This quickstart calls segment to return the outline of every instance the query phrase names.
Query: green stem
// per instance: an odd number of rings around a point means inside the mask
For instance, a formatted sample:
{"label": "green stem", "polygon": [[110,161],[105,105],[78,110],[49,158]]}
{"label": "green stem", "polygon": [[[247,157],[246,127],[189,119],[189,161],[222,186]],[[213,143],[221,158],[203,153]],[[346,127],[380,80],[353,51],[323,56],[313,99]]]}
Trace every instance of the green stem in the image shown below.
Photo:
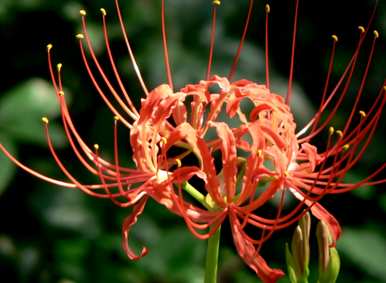
{"label": "green stem", "polygon": [[206,257],[206,261],[205,278],[204,283],[216,283],[217,281],[218,260],[219,250],[219,246],[221,230],[220,226],[215,233],[208,240],[207,253]]}
{"label": "green stem", "polygon": [[206,200],[206,197],[201,193],[194,187],[190,184],[188,182],[184,182],[183,185],[183,189],[188,193],[195,199],[199,202],[206,208],[209,210],[211,208],[208,204]]}

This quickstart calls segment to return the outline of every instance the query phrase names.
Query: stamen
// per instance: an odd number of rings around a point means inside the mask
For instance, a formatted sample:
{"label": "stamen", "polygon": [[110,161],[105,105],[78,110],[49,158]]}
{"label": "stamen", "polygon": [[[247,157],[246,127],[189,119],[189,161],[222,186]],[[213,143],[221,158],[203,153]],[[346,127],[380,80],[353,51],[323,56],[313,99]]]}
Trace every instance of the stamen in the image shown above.
{"label": "stamen", "polygon": [[164,61],[166,70],[167,80],[170,88],[173,89],[173,84],[169,59],[167,41],[167,37],[165,19],[165,0],[162,0],[161,9],[161,21],[162,37],[164,56]]}
{"label": "stamen", "polygon": [[78,33],[77,35],[76,33],[76,38],[80,40],[84,39],[84,35],[82,33]]}
{"label": "stamen", "polygon": [[361,111],[360,109],[359,114],[362,118],[365,118],[366,116],[366,112],[362,110]]}
{"label": "stamen", "polygon": [[329,127],[329,134],[330,136],[334,134],[335,130],[334,127],[330,126],[332,127]]}
{"label": "stamen", "polygon": [[336,133],[341,139],[343,136],[343,132],[341,130],[337,130]]}
{"label": "stamen", "polygon": [[366,30],[365,29],[363,26],[358,26],[358,28],[361,33],[365,33]]}
{"label": "stamen", "polygon": [[228,75],[228,79],[231,80],[236,70],[239,60],[241,53],[242,48],[245,40],[249,25],[253,7],[253,0],[249,0],[247,16],[245,22],[243,31],[239,44],[238,48],[231,67],[230,71]]}
{"label": "stamen", "polygon": [[86,16],[87,14],[85,10],[83,9],[82,8],[79,12],[81,16]]}
{"label": "stamen", "polygon": [[297,25],[298,21],[298,14],[299,0],[296,0],[295,9],[294,21],[294,25],[292,37],[291,59],[290,62],[290,70],[288,83],[288,87],[286,99],[286,104],[289,104],[291,100],[292,92],[293,77],[294,67],[295,52],[296,46]]}
{"label": "stamen", "polygon": [[212,11],[212,22],[210,36],[210,44],[208,62],[206,74],[206,80],[209,80],[211,75],[211,70],[213,59],[213,54],[215,42],[216,26],[217,11],[216,6],[213,6]]}
{"label": "stamen", "polygon": [[93,146],[96,151],[100,150],[99,149],[99,144],[94,144]]}
{"label": "stamen", "polygon": [[57,71],[60,72],[61,72],[62,67],[62,63],[58,63],[57,66]]}
{"label": "stamen", "polygon": [[49,52],[53,47],[53,45],[51,44],[47,44],[46,48],[47,46],[47,51]]}
{"label": "stamen", "polygon": [[379,38],[379,32],[376,30],[374,30],[373,33],[375,37],[375,38]]}
{"label": "stamen", "polygon": [[269,14],[271,10],[269,4],[266,4],[265,7],[266,18],[265,27],[265,65],[266,71],[265,69],[266,75],[266,86],[269,90],[270,88],[269,69]]}
{"label": "stamen", "polygon": [[337,42],[338,42],[338,36],[334,34],[331,36],[334,41]]}
{"label": "stamen", "polygon": [[349,144],[345,144],[343,147],[343,150],[346,151],[350,148],[350,145]]}
{"label": "stamen", "polygon": [[100,8],[100,10],[103,16],[106,16],[107,14],[106,10],[104,8]]}
{"label": "stamen", "polygon": [[183,165],[182,164],[180,159],[175,159],[175,161],[177,165],[178,169],[179,168]]}
{"label": "stamen", "polygon": [[217,6],[221,5],[221,1],[219,0],[213,0],[212,4],[213,2],[213,5],[217,5]]}
{"label": "stamen", "polygon": [[60,90],[62,91],[60,91],[57,93],[61,96],[64,96],[65,92],[64,94],[64,91]]}
{"label": "stamen", "polygon": [[49,123],[49,119],[45,116],[41,118],[41,119],[44,124],[48,124]]}

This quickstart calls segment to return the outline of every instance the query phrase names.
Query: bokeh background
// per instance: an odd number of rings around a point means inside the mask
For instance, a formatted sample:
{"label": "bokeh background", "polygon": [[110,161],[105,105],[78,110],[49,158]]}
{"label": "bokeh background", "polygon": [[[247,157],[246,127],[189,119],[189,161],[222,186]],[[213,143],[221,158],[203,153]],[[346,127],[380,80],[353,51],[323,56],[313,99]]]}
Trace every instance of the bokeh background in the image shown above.
{"label": "bokeh background", "polygon": [[[130,262],[121,251],[120,240],[121,222],[130,210],[116,207],[108,201],[90,198],[77,191],[58,188],[39,181],[18,169],[0,154],[0,282],[9,283],[17,282],[68,283],[76,282],[157,283],[202,283],[204,261],[205,243],[194,238],[187,230],[182,220],[151,201],[134,230],[132,240],[139,246],[145,243],[150,249],[149,255],[137,262]],[[142,94],[128,61],[112,0],[0,0],[0,142],[25,163],[51,176],[63,178],[47,150],[40,118],[45,114],[53,121],[51,127],[55,143],[67,165],[84,181],[94,181],[76,161],[69,148],[58,119],[59,111],[49,79],[46,60],[46,43],[52,43],[55,62],[63,62],[64,83],[71,111],[82,135],[89,144],[99,143],[106,157],[112,156],[112,116],[94,90],[82,64],[75,35],[80,29],[79,9],[87,8],[89,27],[96,51],[104,59],[106,54],[101,28],[100,6],[107,9],[111,41],[116,59],[130,93],[137,105]],[[300,127],[313,113],[321,96],[331,43],[331,33],[337,33],[340,38],[333,78],[337,80],[354,48],[358,35],[357,26],[366,24],[375,1],[301,1],[295,71],[295,94],[293,106]],[[322,202],[342,223],[344,232],[338,246],[342,261],[342,270],[338,282],[367,283],[386,282],[386,186],[364,188],[349,194],[327,197]],[[210,22],[210,0],[167,0],[167,23],[172,71],[177,88],[204,77],[207,60]],[[121,4],[130,39],[138,62],[150,89],[166,81],[163,64],[160,27],[160,0],[124,0]],[[284,94],[288,76],[293,7],[293,1],[272,1],[270,44],[272,77],[271,84],[274,91]],[[213,72],[223,75],[227,74],[240,37],[248,1],[225,0],[219,11],[218,28]],[[264,2],[257,0],[250,29],[236,77],[264,82]],[[386,55],[385,41],[381,36],[386,33],[386,2],[379,1],[374,27],[378,29],[381,35],[365,92],[364,109],[379,90],[385,77]],[[258,282],[257,278],[239,259],[233,246],[228,227],[224,227],[221,250],[220,282]],[[383,117],[373,143],[359,166],[348,175],[348,180],[358,180],[385,161],[385,125]],[[261,251],[271,265],[284,268],[284,242],[288,241],[293,229],[276,235]],[[130,164],[128,133],[121,131],[120,141],[127,154],[121,150],[121,161]],[[334,124],[338,127],[342,125],[351,105],[347,103],[341,107]],[[317,256],[313,237],[311,282],[316,282]],[[366,62],[367,44],[354,79],[356,87]]]}

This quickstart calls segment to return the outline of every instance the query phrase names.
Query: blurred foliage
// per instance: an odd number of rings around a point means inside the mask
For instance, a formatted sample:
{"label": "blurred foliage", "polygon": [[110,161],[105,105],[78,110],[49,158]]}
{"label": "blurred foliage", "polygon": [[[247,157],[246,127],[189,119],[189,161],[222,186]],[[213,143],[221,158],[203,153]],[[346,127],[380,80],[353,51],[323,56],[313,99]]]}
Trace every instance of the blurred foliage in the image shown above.
{"label": "blurred foliage", "polygon": [[[138,262],[130,262],[120,249],[120,224],[129,210],[119,209],[108,202],[89,198],[78,191],[62,189],[37,181],[14,167],[4,156],[0,155],[0,282],[40,282],[44,283],[113,282],[153,283],[202,282],[205,243],[194,238],[185,227],[183,221],[160,207],[151,203],[134,229],[132,239],[133,243],[149,245],[150,254]],[[77,1],[39,0],[0,0],[0,39],[2,43],[0,89],[0,142],[25,163],[48,175],[62,178],[47,151],[40,117],[46,115],[55,121],[51,128],[55,144],[71,169],[83,180],[89,179],[70,152],[58,119],[59,109],[49,82],[45,49],[46,43],[53,42],[55,62],[63,62],[64,85],[72,93],[70,110],[81,134],[91,144],[97,140],[108,156],[112,151],[112,118],[92,87],[83,67],[74,35],[80,31],[79,8],[87,8],[89,27],[95,49],[102,58],[106,58],[99,9],[102,5],[108,12],[109,32],[114,55],[133,99],[138,105],[141,91],[124,48],[112,0]],[[295,71],[294,111],[301,124],[309,118],[318,104],[327,68],[331,33],[337,33],[340,38],[333,78],[336,82],[354,47],[358,33],[355,28],[368,20],[374,1],[329,1],[301,1]],[[381,186],[338,197],[327,197],[324,203],[343,224],[344,232],[338,247],[342,252],[342,272],[337,282],[386,282],[384,264],[386,260],[386,195]],[[167,22],[171,65],[177,87],[201,79],[205,73],[210,25],[210,4],[208,0],[167,0]],[[138,63],[150,88],[165,82],[160,29],[160,1],[120,1],[128,31]],[[293,1],[271,1],[270,51],[273,89],[280,94],[285,92],[288,70],[292,21]],[[224,75],[228,72],[241,32],[247,1],[224,1],[219,13],[214,72]],[[237,76],[264,82],[264,3],[257,1],[248,39],[244,47]],[[237,257],[225,226],[223,234],[220,277],[222,282],[257,282],[256,277]],[[385,126],[383,122],[360,168],[349,174],[348,179],[358,180],[386,158],[384,143]],[[385,40],[380,38],[365,94],[370,102],[385,78]],[[284,268],[284,244],[291,232],[277,235],[262,251],[271,265]],[[375,24],[381,35],[386,33],[386,9],[384,1],[379,1]],[[344,120],[351,105],[343,105],[335,122],[339,126]],[[315,279],[316,261],[311,259],[311,281]],[[122,145],[128,149],[128,133],[122,133]],[[129,164],[131,155],[127,154],[121,159]],[[365,55],[359,69],[364,70]],[[359,83],[360,73],[355,78]]]}

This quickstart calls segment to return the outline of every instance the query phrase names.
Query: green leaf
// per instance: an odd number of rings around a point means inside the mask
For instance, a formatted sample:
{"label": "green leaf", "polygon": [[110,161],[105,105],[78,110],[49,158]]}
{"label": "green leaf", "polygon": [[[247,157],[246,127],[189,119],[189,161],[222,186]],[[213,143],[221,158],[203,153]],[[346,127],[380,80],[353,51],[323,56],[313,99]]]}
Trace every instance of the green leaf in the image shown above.
{"label": "green leaf", "polygon": [[[9,182],[12,178],[16,170],[16,166],[1,152],[0,153],[0,195],[1,195],[7,186]],[[13,143],[7,138],[2,135],[0,135],[0,143],[8,150],[13,154],[15,154],[16,150],[14,147]]]}
{"label": "green leaf", "polygon": [[363,270],[383,281],[386,281],[385,257],[386,247],[386,240],[375,232],[377,231],[353,229],[346,228],[338,244],[338,249],[345,255],[358,265]]}
{"label": "green leaf", "polygon": [[[41,118],[42,116],[46,116],[50,118],[55,118],[61,113],[56,98],[55,92],[48,82],[38,78],[33,78],[19,85],[5,93],[0,101],[0,129],[9,136],[15,139],[26,142],[30,142],[38,144],[46,144]],[[56,147],[65,145],[65,137],[63,133],[55,123],[50,123],[50,133]]]}

